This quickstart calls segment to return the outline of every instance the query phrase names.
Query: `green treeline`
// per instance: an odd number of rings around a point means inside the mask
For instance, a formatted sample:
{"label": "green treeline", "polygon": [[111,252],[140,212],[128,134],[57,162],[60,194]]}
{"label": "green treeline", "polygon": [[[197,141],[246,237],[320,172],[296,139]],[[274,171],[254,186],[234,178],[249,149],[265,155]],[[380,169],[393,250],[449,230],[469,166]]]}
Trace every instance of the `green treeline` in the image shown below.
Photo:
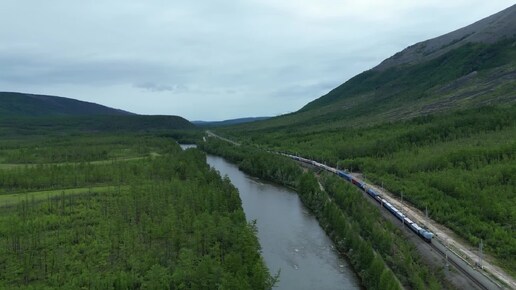
{"label": "green treeline", "polygon": [[[363,194],[354,186],[333,175],[325,175],[323,185],[330,198],[334,201],[335,206],[323,210],[328,210],[324,215],[338,221],[332,221],[335,226],[335,236],[340,232],[358,232],[359,236],[367,242],[367,246],[371,247],[385,259],[387,265],[397,273],[402,273],[397,276],[403,285],[409,285],[413,289],[442,289],[436,275],[441,272],[430,272],[429,268],[424,265],[414,247],[405,241],[400,230],[382,218],[377,210],[372,210],[373,206],[363,198]],[[358,246],[353,235],[349,238],[344,236],[339,239],[339,246],[366,251]],[[338,207],[345,216],[345,220],[339,221]],[[368,253],[369,262],[372,268],[375,262]],[[377,277],[369,276],[367,280],[376,281]],[[386,289],[380,287],[376,289]]]}
{"label": "green treeline", "polygon": [[160,153],[167,150],[171,145],[171,138],[157,137],[153,135],[139,135],[136,139],[134,135],[124,134],[96,134],[94,139],[89,135],[61,136],[40,136],[36,137],[32,136],[25,138],[6,138],[0,141],[0,163],[36,164],[98,161],[110,159],[137,157],[147,156],[151,153]]}
{"label": "green treeline", "polygon": [[377,208],[367,202],[359,191],[336,177],[325,176],[322,181],[326,191],[321,190],[317,179],[313,173],[304,173],[297,163],[288,158],[266,152],[247,146],[232,146],[225,142],[209,137],[209,141],[199,144],[200,148],[212,154],[216,154],[238,164],[241,169],[252,175],[296,188],[300,197],[305,205],[314,213],[323,227],[333,240],[341,253],[345,253],[350,260],[355,270],[359,275],[364,286],[369,289],[401,289],[401,285],[413,289],[440,289],[444,287],[439,281],[443,276],[436,277],[439,270],[431,270],[421,262],[414,247],[400,235],[399,231],[388,221],[382,220]]}
{"label": "green treeline", "polygon": [[229,161],[239,165],[239,168],[251,175],[259,177],[265,180],[272,181],[290,187],[296,187],[300,175],[302,171],[298,165],[292,162],[289,158],[282,156],[273,154],[247,146],[242,146],[236,147],[232,146],[228,146],[227,142],[222,141],[213,138],[209,138],[209,142],[202,142],[198,144],[199,148],[211,154],[222,156]]}
{"label": "green treeline", "polygon": [[[261,257],[255,226],[246,222],[237,190],[227,178],[223,179],[206,164],[205,155],[196,149],[183,151],[171,139],[166,145],[158,137],[152,144],[162,144],[160,148],[149,147],[160,152],[160,156],[126,161],[109,161],[101,164],[43,165],[13,169],[0,169],[0,176],[9,176],[18,181],[2,187],[2,191],[26,191],[36,188],[30,181],[33,176],[41,189],[75,186],[67,179],[75,175],[80,181],[77,186],[89,186],[97,181],[87,176],[93,174],[113,188],[96,192],[94,188],[83,194],[57,196],[38,202],[28,199],[0,211],[0,289],[270,289],[274,282]],[[104,139],[105,143],[115,142],[126,145],[126,152],[136,152],[139,142],[125,142],[125,136],[117,140]],[[70,138],[70,146],[77,146],[88,138],[81,136],[76,144]],[[108,156],[121,150],[115,145],[112,150],[107,152]],[[88,142],[100,142],[97,135]],[[135,135],[131,138],[152,138]],[[64,177],[52,179],[53,175]],[[11,176],[9,171],[17,172]]]}
{"label": "green treeline", "polygon": [[[37,117],[11,116],[0,114],[0,136],[15,136],[18,138],[41,136],[45,138],[51,135],[63,137],[79,134],[92,135],[108,133],[115,134],[125,133],[130,135],[136,132],[141,133],[168,134],[172,131],[176,131],[180,132],[197,130],[197,127],[185,119],[177,116],[145,115],[118,115],[62,116],[41,116]],[[0,99],[0,111],[2,111],[2,99]],[[34,116],[35,114],[29,113]]]}
{"label": "green treeline", "polygon": [[346,127],[332,130],[330,124],[318,131],[309,131],[302,128],[267,131],[230,131],[237,140],[260,145],[272,150],[293,152],[344,169],[361,172],[371,181],[384,187],[398,196],[403,192],[405,199],[423,211],[427,208],[431,218],[445,225],[476,247],[482,239],[486,251],[495,256],[503,267],[512,273],[516,273],[516,241],[514,232],[516,223],[516,105],[504,107],[486,107],[446,114],[420,117],[409,120],[366,127]]}

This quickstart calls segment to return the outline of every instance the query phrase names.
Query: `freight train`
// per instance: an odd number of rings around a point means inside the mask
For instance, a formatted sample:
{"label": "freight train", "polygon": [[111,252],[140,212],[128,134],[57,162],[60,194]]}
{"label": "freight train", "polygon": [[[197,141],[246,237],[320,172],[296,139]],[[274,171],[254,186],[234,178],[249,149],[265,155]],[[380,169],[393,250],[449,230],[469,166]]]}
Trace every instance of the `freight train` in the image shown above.
{"label": "freight train", "polygon": [[323,169],[331,172],[335,174],[356,186],[363,191],[364,191],[372,198],[386,209],[393,215],[407,226],[411,230],[427,242],[431,243],[433,237],[433,233],[425,229],[420,226],[415,222],[410,219],[399,210],[393,205],[386,200],[377,192],[373,188],[369,187],[366,183],[360,181],[351,175],[345,172],[331,167],[316,161],[293,155],[287,154],[282,154],[292,159],[315,166],[315,167]]}

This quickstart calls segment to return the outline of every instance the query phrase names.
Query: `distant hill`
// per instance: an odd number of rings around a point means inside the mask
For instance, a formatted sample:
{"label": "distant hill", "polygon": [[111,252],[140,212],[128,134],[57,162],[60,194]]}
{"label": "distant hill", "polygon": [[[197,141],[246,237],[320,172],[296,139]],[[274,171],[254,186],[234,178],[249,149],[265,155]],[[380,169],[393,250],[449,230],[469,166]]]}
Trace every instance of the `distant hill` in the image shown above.
{"label": "distant hill", "polygon": [[191,122],[179,116],[144,116],[96,104],[67,98],[51,96],[17,93],[0,92],[0,136],[25,135],[63,134],[79,132],[140,132],[180,130],[197,128]]}
{"label": "distant hill", "polygon": [[68,98],[54,96],[31,94],[11,92],[0,92],[0,116],[24,116],[29,117],[52,116],[77,116],[100,115],[132,115],[133,113],[111,108],[97,104]]}
{"label": "distant hill", "polygon": [[92,116],[66,116],[26,117],[0,118],[0,137],[10,136],[31,135],[66,135],[76,133],[96,133],[141,132],[169,132],[172,130],[183,130],[194,129],[197,127],[185,119],[178,116],[154,116],[132,115],[96,115]]}
{"label": "distant hill", "polygon": [[442,36],[413,45],[387,59],[374,68],[357,75],[323,96],[309,103],[298,112],[243,126],[248,130],[252,128],[259,129],[287,128],[295,126],[317,130],[329,127],[336,128],[346,126],[363,126],[388,121],[393,121],[442,112],[480,107],[487,105],[509,105],[516,102],[516,4],[502,11],[468,26]]}
{"label": "distant hill", "polygon": [[232,119],[221,121],[192,121],[193,124],[203,127],[215,127],[228,126],[232,125],[241,124],[259,121],[265,120],[271,118],[269,117],[249,117],[247,118],[242,118]]}

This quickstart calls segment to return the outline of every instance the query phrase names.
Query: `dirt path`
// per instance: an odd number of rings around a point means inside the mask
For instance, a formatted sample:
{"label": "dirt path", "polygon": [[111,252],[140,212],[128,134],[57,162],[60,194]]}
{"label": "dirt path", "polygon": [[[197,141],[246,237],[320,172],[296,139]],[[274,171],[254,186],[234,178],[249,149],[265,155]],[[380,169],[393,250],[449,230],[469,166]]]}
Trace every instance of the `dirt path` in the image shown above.
{"label": "dirt path", "polygon": [[[439,239],[443,245],[447,245],[449,249],[465,260],[471,265],[475,265],[479,260],[478,249],[471,246],[457,235],[451,230],[429,218],[426,218],[426,215],[418,209],[410,205],[405,202],[402,204],[399,198],[395,197],[393,194],[382,188],[367,182],[367,186],[368,186],[381,193],[383,197],[413,220],[425,226],[435,234],[435,238]],[[492,263],[493,258],[484,253],[482,265],[483,265],[483,271],[477,267],[477,271],[501,281],[510,287],[510,289],[516,289],[516,280],[500,268]],[[364,177],[360,174],[351,174],[362,182]]]}

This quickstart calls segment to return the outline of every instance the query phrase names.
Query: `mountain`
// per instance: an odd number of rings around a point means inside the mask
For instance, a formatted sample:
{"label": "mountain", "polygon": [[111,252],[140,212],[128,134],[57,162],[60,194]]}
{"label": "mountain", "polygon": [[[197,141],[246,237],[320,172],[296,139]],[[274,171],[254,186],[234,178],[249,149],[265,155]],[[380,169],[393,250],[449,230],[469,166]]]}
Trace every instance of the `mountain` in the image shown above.
{"label": "mountain", "polygon": [[97,104],[68,98],[54,96],[8,92],[0,92],[0,116],[23,116],[30,117],[53,116],[80,116],[103,115],[133,115],[133,113],[111,108]]}
{"label": "mountain", "polygon": [[251,144],[274,151],[288,152],[307,157],[329,165],[356,173],[391,192],[422,211],[427,211],[433,220],[448,227],[470,244],[465,247],[473,248],[482,242],[490,260],[502,269],[490,273],[496,276],[515,277],[516,271],[516,246],[513,229],[516,219],[514,208],[516,164],[516,5],[457,31],[409,47],[369,70],[359,74],[296,112],[262,121],[214,129],[216,133],[244,144]]}
{"label": "mountain", "polygon": [[433,59],[443,54],[468,43],[479,43],[492,44],[504,39],[516,37],[516,5],[462,28],[438,37],[415,44],[385,60],[372,70],[385,70],[394,66],[419,63]]}
{"label": "mountain", "polygon": [[193,124],[203,127],[217,127],[234,125],[241,124],[265,120],[271,118],[269,117],[246,117],[248,118],[227,119],[229,120],[219,121],[192,121]]}
{"label": "mountain", "polygon": [[190,129],[197,127],[180,116],[149,116],[139,115],[93,103],[85,102],[67,98],[51,96],[8,92],[0,92],[0,136],[52,134],[62,134],[80,132],[109,132],[164,131]]}
{"label": "mountain", "polygon": [[323,96],[309,103],[297,112],[256,123],[251,124],[246,128],[287,128],[295,126],[317,130],[330,126],[334,128],[349,126],[364,126],[387,121],[393,121],[436,113],[481,107],[487,105],[509,105],[516,102],[516,4],[502,11],[468,26],[442,36],[415,44],[385,60],[377,66],[352,78]]}

